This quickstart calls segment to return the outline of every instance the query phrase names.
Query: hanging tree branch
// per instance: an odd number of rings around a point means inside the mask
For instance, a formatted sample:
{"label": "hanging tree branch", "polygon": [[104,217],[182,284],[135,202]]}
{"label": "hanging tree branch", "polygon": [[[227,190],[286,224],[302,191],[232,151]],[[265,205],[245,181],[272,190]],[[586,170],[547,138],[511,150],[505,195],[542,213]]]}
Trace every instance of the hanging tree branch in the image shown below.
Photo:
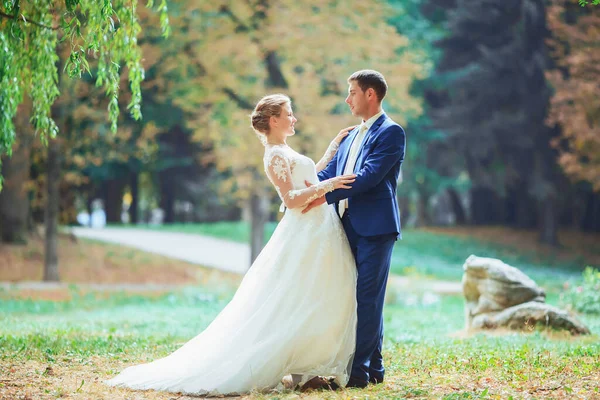
{"label": "hanging tree branch", "polygon": [[[121,74],[120,68],[125,64],[128,68],[128,75],[131,98],[128,108],[133,118],[140,119],[141,90],[140,83],[144,78],[141,49],[137,41],[141,28],[139,24],[139,14],[135,11],[138,0],[123,2],[87,0],[70,0],[47,2],[10,0],[0,3],[0,46],[4,54],[0,59],[0,110],[0,154],[10,154],[17,135],[12,121],[23,98],[26,88],[31,88],[28,92],[33,104],[31,122],[44,144],[48,137],[54,137],[58,132],[58,128],[52,117],[52,106],[60,92],[55,78],[65,70],[70,77],[81,77],[83,72],[90,72],[88,61],[88,50],[93,50],[97,59],[96,84],[103,87],[109,98],[108,115],[112,131],[116,132],[119,113],[118,103]],[[77,37],[77,45],[73,46],[69,56],[64,60],[65,69],[56,67],[59,57],[58,43],[63,36]],[[169,31],[167,9],[167,0],[161,0],[155,7],[152,0],[148,0],[146,7],[160,14],[160,25],[165,37]],[[50,22],[62,14],[63,3],[69,16],[61,22]],[[22,4],[27,4],[28,13],[35,21],[24,15]],[[12,35],[3,28],[10,24],[15,28]],[[28,46],[23,47],[23,38],[27,38]],[[120,22],[115,28],[115,20]]]}
{"label": "hanging tree branch", "polygon": [[32,20],[24,16],[23,14],[19,15],[10,15],[0,11],[0,16],[4,18],[9,19],[16,21],[22,21],[43,28],[51,30],[57,30],[61,28],[58,26],[48,26]]}

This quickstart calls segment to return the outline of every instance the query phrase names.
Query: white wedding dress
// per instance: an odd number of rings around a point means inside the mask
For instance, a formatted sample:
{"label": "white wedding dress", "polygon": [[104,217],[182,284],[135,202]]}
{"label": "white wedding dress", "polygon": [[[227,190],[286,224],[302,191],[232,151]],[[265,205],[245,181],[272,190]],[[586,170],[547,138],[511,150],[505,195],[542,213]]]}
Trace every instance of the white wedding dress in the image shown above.
{"label": "white wedding dress", "polygon": [[[106,383],[113,386],[207,395],[236,394],[282,388],[281,379],[290,374],[301,375],[301,384],[315,376],[333,376],[340,385],[347,384],[355,343],[356,321],[356,271],[355,262],[339,218],[334,209],[324,204],[304,214],[300,213],[304,205],[333,188],[328,181],[319,183],[316,172],[324,167],[338,148],[333,143],[318,164],[285,145],[273,146],[265,145],[265,169],[287,209],[271,238],[246,274],[232,300],[204,331],[168,356],[150,363],[129,367]],[[305,179],[315,185],[306,189]]]}

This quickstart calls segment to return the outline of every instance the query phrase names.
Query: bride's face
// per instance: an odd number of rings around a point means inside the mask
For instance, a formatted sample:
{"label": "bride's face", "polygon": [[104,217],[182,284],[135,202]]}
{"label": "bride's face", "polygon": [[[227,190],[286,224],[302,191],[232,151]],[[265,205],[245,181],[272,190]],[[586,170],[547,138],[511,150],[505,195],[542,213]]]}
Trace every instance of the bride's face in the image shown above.
{"label": "bride's face", "polygon": [[276,118],[275,123],[271,130],[279,132],[284,136],[291,136],[295,134],[295,130],[294,126],[297,121],[294,115],[290,104],[286,103],[282,108],[280,115]]}

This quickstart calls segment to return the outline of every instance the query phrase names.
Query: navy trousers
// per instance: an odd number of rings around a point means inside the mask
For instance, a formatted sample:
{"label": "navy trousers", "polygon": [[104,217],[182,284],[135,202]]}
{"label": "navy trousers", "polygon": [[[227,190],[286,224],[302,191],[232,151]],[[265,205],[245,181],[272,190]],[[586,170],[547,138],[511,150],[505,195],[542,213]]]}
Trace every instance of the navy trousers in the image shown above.
{"label": "navy trousers", "polygon": [[358,272],[357,291],[357,325],[356,348],[350,377],[364,381],[371,379],[383,380],[385,372],[382,355],[383,331],[383,309],[386,286],[390,267],[392,251],[397,235],[393,234],[368,237],[363,237],[357,234],[350,222],[348,209],[341,220],[348,238],[356,263]]}

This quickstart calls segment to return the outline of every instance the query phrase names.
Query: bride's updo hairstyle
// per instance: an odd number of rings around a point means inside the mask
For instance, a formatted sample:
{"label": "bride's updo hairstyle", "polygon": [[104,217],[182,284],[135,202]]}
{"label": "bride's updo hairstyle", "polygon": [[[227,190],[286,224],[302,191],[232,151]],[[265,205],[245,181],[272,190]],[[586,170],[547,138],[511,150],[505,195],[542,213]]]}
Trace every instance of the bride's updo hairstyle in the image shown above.
{"label": "bride's updo hairstyle", "polygon": [[291,103],[291,99],[287,96],[282,94],[274,94],[263,97],[256,106],[251,115],[251,125],[252,127],[262,140],[261,136],[268,135],[270,130],[269,122],[271,117],[276,117],[280,116],[282,109],[285,104]]}

